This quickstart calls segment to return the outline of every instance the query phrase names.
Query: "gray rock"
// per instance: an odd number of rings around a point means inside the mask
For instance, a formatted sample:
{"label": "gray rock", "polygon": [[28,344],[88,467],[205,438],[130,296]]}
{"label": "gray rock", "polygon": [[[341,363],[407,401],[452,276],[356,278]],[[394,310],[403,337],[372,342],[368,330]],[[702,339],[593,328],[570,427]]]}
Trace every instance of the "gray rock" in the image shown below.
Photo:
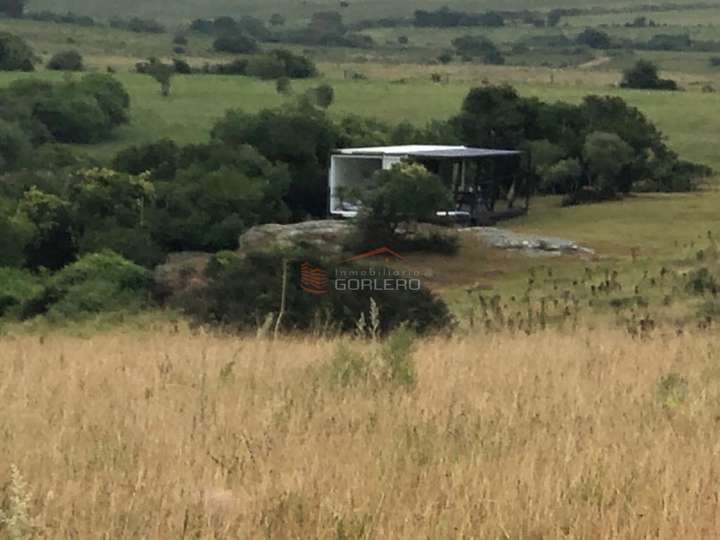
{"label": "gray rock", "polygon": [[349,221],[331,220],[319,220],[286,225],[270,224],[255,226],[239,237],[239,252],[262,251],[272,249],[315,248],[328,253],[337,254],[342,253],[342,246],[354,230],[354,226]]}
{"label": "gray rock", "polygon": [[489,246],[499,249],[517,250],[522,251],[531,256],[535,255],[558,256],[565,254],[594,255],[594,250],[581,246],[573,241],[555,237],[550,237],[517,233],[509,230],[492,227],[474,227],[470,228],[460,229],[461,233],[474,235],[478,237]]}

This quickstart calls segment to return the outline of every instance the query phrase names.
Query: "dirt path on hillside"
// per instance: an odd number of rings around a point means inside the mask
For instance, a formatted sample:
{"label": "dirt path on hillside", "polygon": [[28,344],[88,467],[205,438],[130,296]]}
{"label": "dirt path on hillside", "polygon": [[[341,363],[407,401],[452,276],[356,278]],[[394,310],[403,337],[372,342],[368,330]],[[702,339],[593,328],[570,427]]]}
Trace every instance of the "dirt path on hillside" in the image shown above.
{"label": "dirt path on hillside", "polygon": [[608,56],[600,56],[590,61],[585,63],[578,66],[578,68],[583,69],[591,69],[602,66],[608,64],[612,59]]}

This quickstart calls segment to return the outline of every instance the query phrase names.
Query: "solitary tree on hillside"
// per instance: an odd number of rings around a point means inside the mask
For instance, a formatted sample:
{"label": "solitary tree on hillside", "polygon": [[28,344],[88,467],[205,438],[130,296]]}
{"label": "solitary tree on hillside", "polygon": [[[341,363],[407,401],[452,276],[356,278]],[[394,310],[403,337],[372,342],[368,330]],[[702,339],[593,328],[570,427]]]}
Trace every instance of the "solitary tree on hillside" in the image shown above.
{"label": "solitary tree on hillside", "polygon": [[624,72],[621,87],[625,88],[642,89],[677,90],[677,84],[672,80],[659,78],[658,67],[652,62],[645,60],[639,60],[634,66]]}
{"label": "solitary tree on hillside", "polygon": [[15,18],[20,18],[23,16],[24,12],[27,2],[27,0],[0,0],[0,13],[4,14],[7,16]]}
{"label": "solitary tree on hillside", "polygon": [[161,93],[163,97],[167,97],[170,95],[172,78],[175,74],[175,67],[163,63],[154,58],[150,63],[147,69],[147,73],[160,83],[161,87]]}

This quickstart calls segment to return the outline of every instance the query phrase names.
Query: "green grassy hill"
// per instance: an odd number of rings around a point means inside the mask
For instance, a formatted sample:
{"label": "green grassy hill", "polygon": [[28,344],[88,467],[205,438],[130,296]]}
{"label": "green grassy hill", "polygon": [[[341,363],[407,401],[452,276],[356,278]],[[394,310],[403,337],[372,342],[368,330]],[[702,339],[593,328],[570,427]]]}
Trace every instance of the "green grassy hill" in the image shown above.
{"label": "green grassy hill", "polygon": [[[249,14],[265,16],[278,12],[294,17],[306,17],[319,10],[339,9],[339,0],[246,0],[239,2],[231,0],[127,0],[120,2],[113,0],[31,0],[29,9],[37,11],[45,9],[59,12],[68,11],[100,17],[115,16],[134,16],[153,17],[169,21],[180,21],[197,17]],[[452,8],[470,11],[480,11],[486,9],[529,9],[544,10],[559,6],[557,0],[416,0],[410,4],[400,0],[348,0],[348,7],[340,9],[348,19],[364,19],[370,17],[397,16],[408,16],[416,9],[436,9],[446,5]],[[649,3],[645,0],[611,0],[604,2],[596,0],[566,0],[562,2],[562,7],[621,6],[641,6]],[[697,0],[672,0],[676,4],[694,4]]]}

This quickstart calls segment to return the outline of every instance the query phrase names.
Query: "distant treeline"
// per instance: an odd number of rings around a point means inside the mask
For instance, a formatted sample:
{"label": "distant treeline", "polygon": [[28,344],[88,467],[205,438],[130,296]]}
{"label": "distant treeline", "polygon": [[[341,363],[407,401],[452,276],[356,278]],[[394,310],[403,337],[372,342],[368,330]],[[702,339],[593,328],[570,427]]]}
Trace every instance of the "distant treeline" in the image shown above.
{"label": "distant treeline", "polygon": [[145,19],[137,17],[127,17],[129,18],[115,17],[111,18],[107,23],[97,20],[90,16],[80,15],[70,12],[63,14],[46,11],[32,12],[25,13],[22,18],[30,20],[68,24],[72,24],[89,27],[96,26],[108,26],[140,33],[165,33],[166,29],[162,24],[153,19]]}
{"label": "distant treeline", "polygon": [[641,12],[654,12],[652,13],[686,10],[697,10],[717,8],[717,3],[699,2],[690,4],[669,3],[661,4],[646,4],[637,6],[615,7],[595,6],[583,8],[556,8],[551,10],[548,14],[548,22],[549,26],[554,26],[558,24],[562,18],[595,15],[617,14]]}

